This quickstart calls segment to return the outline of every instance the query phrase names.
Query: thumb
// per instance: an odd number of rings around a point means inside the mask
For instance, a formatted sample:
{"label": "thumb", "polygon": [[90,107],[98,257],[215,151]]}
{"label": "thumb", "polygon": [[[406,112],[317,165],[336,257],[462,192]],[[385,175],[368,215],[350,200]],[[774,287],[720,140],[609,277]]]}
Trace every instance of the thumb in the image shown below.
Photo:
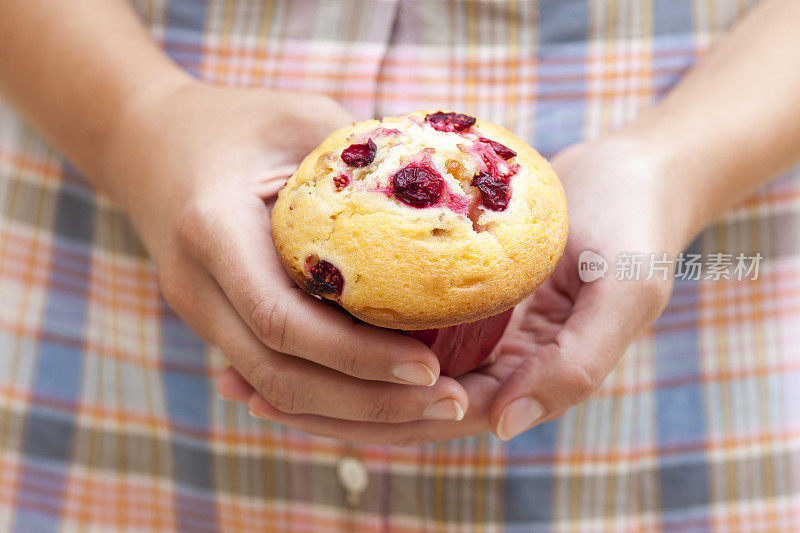
{"label": "thumb", "polygon": [[571,313],[552,342],[534,351],[520,349],[526,354],[496,396],[490,410],[490,426],[499,438],[508,440],[539,423],[559,417],[570,407],[587,399],[612,369],[624,351],[660,313],[669,297],[669,283],[651,280],[639,282],[606,279],[582,285],[576,296]]}

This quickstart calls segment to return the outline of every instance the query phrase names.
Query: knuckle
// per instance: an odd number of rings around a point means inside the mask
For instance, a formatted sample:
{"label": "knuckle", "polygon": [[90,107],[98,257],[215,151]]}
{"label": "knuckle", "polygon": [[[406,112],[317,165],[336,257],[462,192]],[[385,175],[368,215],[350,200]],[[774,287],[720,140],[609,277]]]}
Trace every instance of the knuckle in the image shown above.
{"label": "knuckle", "polygon": [[375,402],[369,406],[366,414],[366,418],[371,421],[378,422],[394,422],[399,420],[401,416],[402,410],[397,402],[392,398],[391,397]]}
{"label": "knuckle", "polygon": [[427,443],[428,442],[423,436],[416,434],[409,435],[405,435],[397,438],[392,444],[395,446],[408,448],[412,447],[416,447]]}
{"label": "knuckle", "polygon": [[287,377],[283,375],[272,365],[265,362],[260,362],[253,371],[254,383],[258,391],[270,405],[281,412],[289,414],[295,414],[303,412],[303,403],[301,393]]}
{"label": "knuckle", "polygon": [[335,369],[346,374],[355,376],[358,366],[359,355],[353,351],[344,351],[336,356],[335,361]]}
{"label": "knuckle", "polygon": [[671,285],[668,281],[654,279],[643,282],[642,290],[642,294],[647,308],[652,309],[654,313],[658,314],[664,309],[671,295]]}
{"label": "knuckle", "polygon": [[530,382],[534,382],[539,374],[546,372],[548,368],[553,369],[552,379],[564,393],[559,395],[559,401],[553,401],[547,406],[549,411],[560,408],[565,405],[575,405],[588,399],[598,388],[601,380],[597,375],[600,370],[592,368],[581,362],[570,360],[559,350],[552,348],[541,350],[541,358],[537,358],[540,365],[525,365],[523,368]]}
{"label": "knuckle", "polygon": [[339,102],[327,95],[316,94],[311,95],[295,104],[300,107],[295,112],[300,116],[313,121],[318,122],[322,120],[335,123],[346,122],[350,119],[349,115],[344,109]]}
{"label": "knuckle", "polygon": [[178,242],[185,247],[191,249],[197,248],[205,242],[206,230],[209,226],[209,222],[214,216],[214,206],[212,202],[199,198],[193,198],[184,205],[178,214],[175,223],[175,228]]}
{"label": "knuckle", "polygon": [[437,437],[430,431],[422,428],[418,428],[411,432],[403,432],[403,434],[396,437],[392,443],[392,445],[402,447],[417,447],[442,440],[441,436]]}
{"label": "knuckle", "polygon": [[181,278],[169,268],[164,268],[159,270],[158,275],[158,282],[160,290],[164,299],[173,310],[179,314],[186,308],[186,291],[184,291],[180,280]]}
{"label": "knuckle", "polygon": [[285,344],[285,336],[288,320],[288,314],[285,301],[281,299],[264,299],[257,302],[252,308],[250,312],[250,322],[259,339],[268,346],[278,351],[283,351]]}
{"label": "knuckle", "polygon": [[336,100],[327,95],[321,94],[313,94],[308,96],[308,100],[303,104],[312,112],[317,113],[329,111],[340,107]]}
{"label": "knuckle", "polygon": [[571,365],[569,372],[570,374],[569,378],[570,388],[572,390],[575,400],[573,403],[579,403],[589,398],[595,391],[599,385],[598,381],[588,369],[583,365],[575,363]]}

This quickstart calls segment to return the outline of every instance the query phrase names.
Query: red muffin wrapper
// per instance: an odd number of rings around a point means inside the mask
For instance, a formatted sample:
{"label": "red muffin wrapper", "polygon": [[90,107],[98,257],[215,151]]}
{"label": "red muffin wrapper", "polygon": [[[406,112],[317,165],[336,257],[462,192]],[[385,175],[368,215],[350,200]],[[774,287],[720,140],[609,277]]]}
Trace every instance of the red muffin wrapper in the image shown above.
{"label": "red muffin wrapper", "polygon": [[510,320],[513,310],[512,308],[500,314],[478,321],[444,328],[410,331],[405,332],[430,347],[440,361],[441,375],[457,377],[476,369],[489,355],[501,338]]}

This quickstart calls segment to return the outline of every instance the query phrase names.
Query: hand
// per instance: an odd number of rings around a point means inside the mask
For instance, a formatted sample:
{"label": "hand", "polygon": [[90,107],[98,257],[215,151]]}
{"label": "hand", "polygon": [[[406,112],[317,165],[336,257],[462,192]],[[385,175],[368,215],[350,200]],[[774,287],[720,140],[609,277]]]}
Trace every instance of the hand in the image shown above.
{"label": "hand", "polygon": [[218,88],[194,81],[141,98],[124,111],[116,136],[111,140],[104,173],[110,194],[129,214],[155,261],[161,288],[168,303],[201,338],[220,347],[235,369],[277,408],[286,413],[309,413],[349,420],[398,422],[426,418],[457,418],[467,407],[466,392],[454,379],[436,379],[440,370],[435,356],[424,345],[405,335],[358,323],[347,314],[300,291],[283,271],[270,237],[268,207],[262,199],[274,195],[301,160],[334,129],[348,123],[352,118],[337,104],[326,97],[252,89]]}
{"label": "hand", "polygon": [[517,306],[508,329],[493,354],[493,362],[458,379],[468,393],[470,406],[463,421],[421,421],[381,424],[340,420],[333,417],[288,413],[262,398],[233,369],[222,372],[218,386],[225,397],[249,403],[252,413],[315,434],[359,442],[411,445],[473,435],[490,429],[500,437],[507,440],[534,425],[561,416],[568,408],[588,398],[612,369],[624,351],[662,311],[671,291],[671,272],[666,281],[655,279],[647,281],[647,266],[641,281],[616,281],[612,269],[604,279],[584,284],[578,277],[578,256],[589,248],[612,262],[620,251],[675,255],[683,246],[687,224],[676,193],[671,192],[669,167],[651,147],[645,147],[633,140],[613,139],[569,148],[555,157],[553,164],[567,191],[571,229],[565,253],[553,274],[532,297]]}

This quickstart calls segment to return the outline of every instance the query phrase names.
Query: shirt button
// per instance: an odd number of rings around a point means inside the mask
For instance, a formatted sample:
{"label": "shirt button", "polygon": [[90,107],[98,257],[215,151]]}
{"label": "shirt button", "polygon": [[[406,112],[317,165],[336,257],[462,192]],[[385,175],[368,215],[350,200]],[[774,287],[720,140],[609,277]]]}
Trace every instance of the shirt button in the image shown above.
{"label": "shirt button", "polygon": [[368,473],[364,463],[360,460],[353,457],[344,457],[338,461],[337,468],[337,475],[340,483],[344,489],[347,495],[347,500],[350,505],[356,505],[367,487],[368,481]]}

